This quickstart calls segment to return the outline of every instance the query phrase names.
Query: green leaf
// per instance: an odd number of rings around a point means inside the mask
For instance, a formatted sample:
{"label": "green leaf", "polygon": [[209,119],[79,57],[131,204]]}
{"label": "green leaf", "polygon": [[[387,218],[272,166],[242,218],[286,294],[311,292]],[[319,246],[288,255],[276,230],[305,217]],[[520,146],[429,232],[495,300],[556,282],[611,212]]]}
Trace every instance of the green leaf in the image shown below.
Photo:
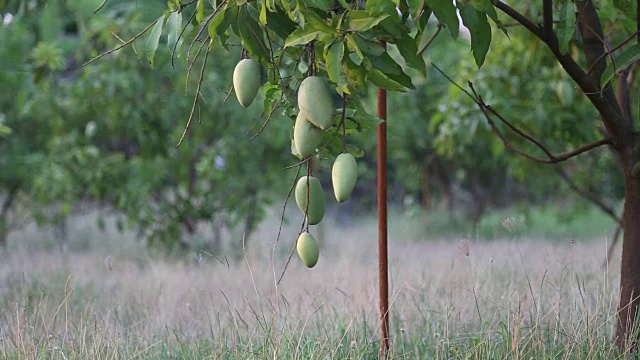
{"label": "green leaf", "polygon": [[227,13],[227,8],[225,7],[218,11],[218,13],[213,16],[209,25],[208,30],[209,35],[211,39],[215,39],[216,35],[221,35],[228,28],[229,24],[229,20],[226,15]]}
{"label": "green leaf", "polygon": [[364,56],[358,45],[354,39],[352,34],[348,34],[345,36],[346,44],[347,46],[350,51],[352,56],[351,57],[354,62],[357,66],[361,64],[364,57]]}
{"label": "green leaf", "polygon": [[272,31],[279,37],[282,39],[287,39],[297,28],[297,24],[292,21],[283,11],[276,7],[275,11],[269,12],[267,14],[267,20],[268,28]]}
{"label": "green leaf", "polygon": [[157,19],[155,24],[152,29],[147,39],[145,49],[145,53],[147,58],[150,62],[153,67],[154,61],[155,53],[157,49],[161,35],[163,26],[163,21],[164,15]]}
{"label": "green leaf", "polygon": [[366,11],[370,14],[373,15],[385,14],[392,15],[397,14],[396,9],[396,5],[392,1],[386,0],[367,0],[365,6]]}
{"label": "green leaf", "polygon": [[267,25],[267,12],[268,14],[267,7],[267,1],[265,1],[263,0],[260,4],[260,9],[259,20],[260,24],[265,25]]}
{"label": "green leaf", "polygon": [[340,95],[346,91],[348,93],[347,85],[347,81],[343,71],[342,70],[342,61],[345,51],[343,41],[337,40],[329,44],[325,50],[325,58],[328,76],[330,80],[337,84]]}
{"label": "green leaf", "polygon": [[424,9],[425,3],[423,0],[408,0],[407,2],[408,4],[412,19],[413,19],[415,23],[420,17],[421,16]]}
{"label": "green leaf", "polygon": [[560,5],[559,22],[557,25],[557,32],[559,44],[559,49],[561,54],[565,54],[568,52],[571,39],[574,37],[576,30],[576,8],[575,3],[571,0],[562,0]]}
{"label": "green leaf", "polygon": [[196,20],[199,24],[200,23],[205,19],[205,7],[204,0],[198,0],[196,8]]}
{"label": "green leaf", "polygon": [[172,49],[180,40],[180,36],[182,25],[182,14],[177,12],[172,12],[167,20],[168,35],[167,38],[168,42],[168,46]]}
{"label": "green leaf", "polygon": [[362,32],[367,31],[378,25],[382,20],[386,19],[390,15],[371,16],[365,11],[359,10],[349,12],[349,26],[350,30],[358,32]]}
{"label": "green leaf", "polygon": [[[374,73],[372,78],[371,74],[369,77],[376,85],[384,87],[390,90],[399,91],[404,91],[407,89],[413,89],[414,87],[410,77],[406,74],[402,68],[389,54],[385,52],[379,56],[366,56],[364,63],[368,71]],[[395,84],[389,84],[390,80]],[[397,85],[400,85],[400,89]]]}
{"label": "green leaf", "polygon": [[11,134],[12,132],[11,128],[8,127],[2,124],[0,124],[0,137],[2,136],[6,136]]}
{"label": "green leaf", "polygon": [[457,39],[459,32],[459,22],[455,6],[451,0],[425,0],[425,2],[432,10],[438,21],[444,24],[448,27],[451,34],[454,39]]}
{"label": "green leaf", "polygon": [[305,0],[305,5],[311,7],[319,9],[324,11],[328,11],[332,5],[332,1],[328,0]]}
{"label": "green leaf", "polygon": [[377,69],[374,68],[369,71],[368,75],[368,79],[373,82],[376,86],[392,91],[406,91],[406,87],[398,82],[392,79],[384,73]]}
{"label": "green leaf", "polygon": [[416,42],[409,34],[404,34],[406,35],[397,40],[395,44],[397,47],[400,53],[408,65],[424,74],[426,70],[426,67],[424,59],[422,56],[417,54],[418,50]]}
{"label": "green leaf", "polygon": [[635,19],[636,12],[634,11],[634,7],[631,1],[629,0],[613,0],[613,5],[618,9],[624,14],[629,17],[633,19]]}
{"label": "green leaf", "polygon": [[464,24],[470,30],[472,52],[477,66],[481,67],[484,62],[487,53],[492,39],[491,27],[487,20],[486,14],[477,10],[472,6],[466,4],[460,6],[460,14]]}
{"label": "green leaf", "polygon": [[317,30],[331,35],[336,34],[335,29],[331,26],[323,19],[313,11],[305,10],[301,10],[301,14],[303,15],[305,23],[304,27],[312,26]]}
{"label": "green leaf", "polygon": [[386,51],[384,47],[378,42],[371,41],[362,37],[356,33],[353,38],[362,52],[371,55],[378,56],[382,54]]}
{"label": "green leaf", "polygon": [[491,18],[494,22],[499,22],[498,16],[495,8],[491,0],[471,0],[471,5],[477,10],[484,13]]}
{"label": "green leaf", "polygon": [[310,27],[305,28],[299,28],[286,38],[284,48],[303,44],[307,44],[313,40],[319,38],[323,33],[319,31],[315,30],[316,28]]}
{"label": "green leaf", "polygon": [[270,58],[270,51],[264,40],[264,30],[256,20],[249,14],[246,5],[239,13],[237,25],[242,41],[244,47],[254,59],[263,62],[268,62]]}
{"label": "green leaf", "polygon": [[614,58],[614,62],[610,62],[607,66],[602,75],[600,84],[603,89],[612,79],[616,74],[625,69],[640,59],[640,44],[635,44],[625,50]]}

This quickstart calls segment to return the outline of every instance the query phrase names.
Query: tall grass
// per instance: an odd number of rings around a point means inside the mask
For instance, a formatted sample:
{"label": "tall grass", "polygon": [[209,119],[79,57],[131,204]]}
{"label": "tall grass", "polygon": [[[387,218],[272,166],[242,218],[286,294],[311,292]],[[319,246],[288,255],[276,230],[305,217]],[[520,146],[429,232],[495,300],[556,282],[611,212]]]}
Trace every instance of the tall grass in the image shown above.
{"label": "tall grass", "polygon": [[[4,359],[328,359],[375,359],[378,355],[377,273],[376,228],[366,221],[342,228],[327,218],[322,229],[312,229],[321,239],[321,259],[316,267],[308,270],[294,257],[281,283],[276,284],[297,234],[297,224],[286,225],[281,241],[276,245],[277,221],[263,223],[241,262],[229,262],[223,257],[199,253],[185,259],[149,255],[129,236],[93,233],[87,222],[79,218],[73,225],[73,241],[80,241],[91,250],[81,251],[72,242],[71,253],[64,254],[30,245],[47,236],[32,230],[12,237],[13,251],[2,256],[0,264],[0,357]],[[409,217],[394,217],[390,234],[391,309],[391,359],[607,359],[619,357],[611,345],[617,298],[617,254],[610,267],[602,266],[608,243],[603,235],[587,242],[569,233],[570,239],[549,241],[513,237],[510,229],[497,230],[493,241],[478,241],[450,234],[445,241],[420,232]]]}

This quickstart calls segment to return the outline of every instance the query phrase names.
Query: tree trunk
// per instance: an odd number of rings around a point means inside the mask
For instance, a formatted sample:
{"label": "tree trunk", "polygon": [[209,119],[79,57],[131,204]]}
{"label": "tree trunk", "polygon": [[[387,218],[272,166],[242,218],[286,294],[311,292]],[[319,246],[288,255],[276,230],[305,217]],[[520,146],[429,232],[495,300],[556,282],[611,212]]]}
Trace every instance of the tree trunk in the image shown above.
{"label": "tree trunk", "polygon": [[14,185],[9,191],[4,201],[0,210],[0,248],[6,248],[8,235],[8,223],[7,218],[19,189],[19,185]]}
{"label": "tree trunk", "polygon": [[619,317],[616,335],[616,344],[621,350],[632,349],[635,353],[637,349],[638,325],[636,319],[640,297],[640,177],[632,175],[633,161],[623,158],[623,164],[625,195],[625,201],[623,213],[623,244],[620,277],[620,290]]}
{"label": "tree trunk", "polygon": [[429,170],[427,165],[425,164],[422,169],[422,190],[421,203],[423,214],[424,221],[424,225],[427,226],[428,224],[428,220],[430,200],[429,174]]}

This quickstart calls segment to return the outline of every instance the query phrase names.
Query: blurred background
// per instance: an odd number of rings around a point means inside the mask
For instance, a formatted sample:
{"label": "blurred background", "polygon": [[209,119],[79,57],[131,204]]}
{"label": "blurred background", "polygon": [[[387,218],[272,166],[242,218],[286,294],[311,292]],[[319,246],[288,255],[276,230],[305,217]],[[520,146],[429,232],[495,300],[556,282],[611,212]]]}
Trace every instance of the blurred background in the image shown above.
{"label": "blurred background", "polygon": [[[0,1],[0,246],[6,250],[39,249],[82,251],[103,247],[188,254],[204,251],[237,257],[242,251],[244,233],[245,250],[251,248],[253,235],[264,222],[277,224],[297,169],[284,169],[298,161],[291,153],[290,132],[294,120],[277,111],[260,136],[250,140],[265,121],[260,97],[248,110],[240,107],[234,95],[229,96],[232,69],[240,57],[240,47],[231,40],[229,50],[215,49],[205,71],[201,92],[206,102],[196,109],[195,121],[181,147],[176,147],[188,118],[199,71],[187,72],[184,47],[172,60],[171,48],[160,45],[152,65],[144,55],[144,36],[133,44],[82,67],[87,60],[128,40],[154,20],[166,6],[165,1],[112,1],[96,15],[100,0]],[[476,105],[446,78],[429,66],[427,78],[415,77],[416,91],[389,95],[389,187],[392,228],[402,229],[391,241],[418,242],[465,238],[481,241],[525,238],[552,241],[600,239],[613,233],[621,204],[622,186],[614,169],[615,161],[607,149],[596,150],[559,165],[540,165],[507,151],[491,131]],[[478,73],[465,36],[456,41],[445,35],[439,37],[424,55],[455,81],[466,86],[469,79],[487,103],[556,152],[587,142],[602,131],[596,113],[539,43],[510,28],[522,41],[515,42],[496,32],[485,66]],[[344,205],[332,201],[329,160],[320,160],[317,175],[325,186],[333,228],[371,223],[375,217],[375,128],[347,141],[362,150],[359,179],[354,195]],[[293,204],[284,218],[286,224],[299,224],[303,219]],[[514,143],[535,153],[529,146],[513,136]],[[376,99],[373,93],[365,101],[373,108]]]}
{"label": "blurred background", "polygon": [[[283,275],[303,219],[292,198],[282,211],[297,173],[290,138],[293,118],[277,110],[260,135],[251,139],[264,124],[263,91],[249,108],[242,108],[230,92],[232,71],[241,54],[237,39],[229,38],[229,49],[214,48],[205,68],[201,91],[203,99],[184,142],[178,147],[192,104],[203,57],[188,71],[185,42],[173,59],[164,34],[151,65],[145,53],[146,34],[131,45],[83,66],[89,60],[129,40],[155,20],[168,4],[162,0],[111,0],[95,15],[101,0],[0,0],[0,358],[84,358],[312,358],[377,358],[377,257],[375,128],[346,139],[358,155],[359,180],[350,200],[337,205],[331,186],[331,158],[322,156],[314,167],[327,195],[327,213],[321,224],[310,228],[322,248],[318,266],[307,270],[294,255],[283,282],[275,281]],[[557,165],[541,165],[506,150],[469,97],[428,64],[426,77],[414,76],[415,91],[389,94],[389,252],[392,342],[397,352],[418,358],[468,358],[461,349],[493,349],[501,343],[510,358],[518,340],[543,350],[532,357],[575,358],[575,344],[582,343],[586,359],[598,345],[606,349],[615,320],[618,273],[601,266],[613,241],[623,191],[613,155],[604,147]],[[598,115],[543,46],[520,29],[507,24],[511,39],[496,28],[486,62],[479,72],[470,53],[469,38],[440,34],[424,56],[464,88],[469,80],[487,104],[555,152],[565,152],[602,136]],[[516,146],[541,157],[545,156],[511,132],[504,131]],[[520,10],[531,17],[538,11],[521,1]],[[375,110],[375,89],[362,102]]]}

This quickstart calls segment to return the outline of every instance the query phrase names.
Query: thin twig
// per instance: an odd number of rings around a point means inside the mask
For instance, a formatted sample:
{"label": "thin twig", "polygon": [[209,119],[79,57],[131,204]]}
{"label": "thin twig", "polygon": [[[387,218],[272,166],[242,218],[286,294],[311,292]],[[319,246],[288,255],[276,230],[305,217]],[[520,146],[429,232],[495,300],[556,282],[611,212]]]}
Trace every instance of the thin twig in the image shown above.
{"label": "thin twig", "polygon": [[82,67],[84,67],[89,64],[103,57],[123,48],[124,47],[130,44],[139,38],[152,28],[157,22],[161,20],[161,18],[158,18],[149,25],[144,29],[129,40],[114,48],[94,57],[83,64]]}
{"label": "thin twig", "polygon": [[343,138],[342,139],[342,152],[344,153],[348,152],[346,150],[346,124],[345,119],[346,113],[347,99],[347,95],[343,93],[343,105],[340,124],[341,125]]}
{"label": "thin twig", "polygon": [[[188,67],[187,69],[187,73],[185,83],[185,92],[188,92],[189,83],[190,75],[192,69],[203,48],[206,46],[209,38],[209,36],[207,36],[207,37],[203,43],[202,43],[191,62],[190,62]],[[211,42],[213,41],[212,39]]]}
{"label": "thin twig", "polygon": [[250,141],[254,139],[260,134],[261,134],[266,127],[273,115],[275,111],[280,105],[284,96],[284,92],[283,91],[280,98],[273,107],[270,111],[266,119],[263,123],[259,130],[252,136],[250,137]]}
{"label": "thin twig", "polygon": [[189,128],[191,124],[196,105],[198,101],[198,97],[200,93],[201,86],[203,81],[204,73],[208,57],[210,52],[206,51],[200,73],[200,76],[196,90],[196,92],[189,117],[186,125],[182,135],[177,145],[178,148],[184,139]]}
{"label": "thin twig", "polygon": [[183,35],[186,29],[189,25],[195,16],[197,12],[197,10],[193,12],[193,13],[187,22],[183,27],[177,39],[173,49],[171,59],[172,67],[176,67],[174,65],[174,58],[177,51],[178,45],[180,43],[180,39]]}
{"label": "thin twig", "polygon": [[[298,177],[303,166],[299,166],[291,186],[285,200],[281,214],[280,222],[277,237],[274,244],[273,255],[275,259],[275,249],[280,239],[283,225],[287,206],[289,200],[294,190],[298,180]],[[277,279],[276,285],[277,286],[282,278],[282,275],[278,281]],[[275,272],[274,277],[275,279]]]}
{"label": "thin twig", "polygon": [[109,0],[103,0],[101,4],[93,11],[94,14],[101,10],[104,7],[108,1]]}
{"label": "thin twig", "polygon": [[437,26],[437,30],[436,31],[428,41],[417,53],[418,56],[422,55],[425,50],[430,46],[441,31],[443,27],[443,25],[439,23]]}
{"label": "thin twig", "polygon": [[640,31],[637,31],[631,35],[621,42],[621,43],[600,55],[593,64],[590,65],[587,71],[587,74],[590,74],[597,63],[605,57],[610,56],[612,63],[615,68],[615,59],[612,55],[613,53],[622,47],[631,40],[638,35],[640,36]]}

